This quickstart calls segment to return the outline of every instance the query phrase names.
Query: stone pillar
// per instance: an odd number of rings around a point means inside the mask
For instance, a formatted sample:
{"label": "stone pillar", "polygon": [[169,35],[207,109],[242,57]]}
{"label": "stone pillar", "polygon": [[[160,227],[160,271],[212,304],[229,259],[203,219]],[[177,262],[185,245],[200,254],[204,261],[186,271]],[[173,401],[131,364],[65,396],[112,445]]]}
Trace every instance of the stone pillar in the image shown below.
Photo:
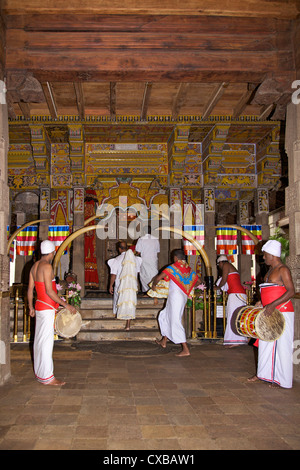
{"label": "stone pillar", "polygon": [[[299,347],[296,342],[300,340],[300,300],[299,296],[300,292],[300,104],[295,104],[291,102],[287,108],[285,146],[288,157],[289,185],[286,189],[285,198],[285,212],[289,219],[289,256],[287,259],[287,264],[290,268],[296,291],[298,294],[298,298],[293,299],[295,314],[295,332],[294,337],[295,343],[295,347]],[[299,359],[295,361],[294,374],[295,379],[300,380],[300,372],[299,355],[295,354]]]}
{"label": "stone pillar", "polygon": [[210,262],[212,266],[212,274],[215,281],[217,276],[216,257],[215,238],[216,234],[215,221],[215,193],[214,188],[204,188],[204,221],[205,243],[205,250],[209,258]]}
{"label": "stone pillar", "polygon": [[10,377],[10,309],[9,286],[9,258],[7,254],[7,228],[9,209],[9,188],[7,182],[8,177],[7,172],[7,160],[9,136],[8,135],[8,123],[7,106],[5,98],[5,86],[3,81],[0,81],[1,88],[0,93],[0,222],[0,311],[0,385],[4,384]]}
{"label": "stone pillar", "polygon": [[[81,287],[81,297],[84,297],[85,293],[85,269],[84,246],[84,233],[75,239],[72,243],[73,245],[72,258],[72,269],[77,275],[77,280]],[[73,228],[73,232],[83,227],[84,225],[84,195],[85,193],[84,188],[74,188],[74,207]]]}
{"label": "stone pillar", "polygon": [[48,228],[50,223],[51,213],[51,198],[50,196],[51,192],[50,188],[41,188],[40,191],[40,219],[47,219],[43,222],[40,222],[39,227],[39,237],[40,241],[42,241],[48,239]]}
{"label": "stone pillar", "polygon": [[[242,253],[242,243],[240,243],[239,248],[240,249],[238,259],[238,268],[242,282],[251,281],[251,271],[252,259],[251,255]],[[240,226],[249,224],[249,214],[248,201],[243,201],[239,200],[238,207],[238,219],[237,224]],[[240,232],[240,239],[241,241],[242,232]]]}

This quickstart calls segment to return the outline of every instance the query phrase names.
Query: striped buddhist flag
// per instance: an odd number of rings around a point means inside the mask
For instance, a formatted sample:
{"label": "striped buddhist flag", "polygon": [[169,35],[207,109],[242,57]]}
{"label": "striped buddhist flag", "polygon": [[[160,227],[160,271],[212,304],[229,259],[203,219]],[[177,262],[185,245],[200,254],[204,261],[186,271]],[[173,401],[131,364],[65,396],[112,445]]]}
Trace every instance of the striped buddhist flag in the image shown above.
{"label": "striped buddhist flag", "polygon": [[[254,255],[255,253],[255,246],[254,241],[247,234],[242,232],[241,238],[242,240],[242,254]],[[262,226],[260,225],[243,225],[241,226],[249,231],[259,239],[257,240],[262,240]]]}
{"label": "striped buddhist flag", "polygon": [[16,240],[16,254],[19,255],[24,256],[28,256],[32,255],[35,251],[37,246],[37,233],[38,227],[37,225],[33,225],[31,226],[26,227],[21,231],[18,233]]}
{"label": "striped buddhist flag", "polygon": [[237,254],[237,229],[236,229],[229,227],[220,227],[216,229],[217,239],[217,252],[218,256],[219,254],[230,255]]}
{"label": "striped buddhist flag", "polygon": [[[62,243],[69,235],[69,225],[49,225],[48,230],[48,239],[53,242],[55,246],[55,250],[57,251],[59,247]],[[67,248],[64,252],[64,254],[67,253]]]}
{"label": "striped buddhist flag", "polygon": [[[183,230],[192,236],[194,239],[198,241],[201,246],[204,246],[204,225],[185,225],[184,227],[183,225]],[[188,240],[187,239],[183,239],[184,251],[187,256],[190,255],[200,255],[200,254],[192,243]]]}

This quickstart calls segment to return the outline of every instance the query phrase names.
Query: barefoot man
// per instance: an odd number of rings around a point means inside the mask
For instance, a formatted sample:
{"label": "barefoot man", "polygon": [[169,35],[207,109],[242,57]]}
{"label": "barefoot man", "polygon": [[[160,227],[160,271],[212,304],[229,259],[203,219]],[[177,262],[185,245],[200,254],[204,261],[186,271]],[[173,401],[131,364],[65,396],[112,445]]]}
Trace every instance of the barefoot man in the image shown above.
{"label": "barefoot man", "polygon": [[264,279],[264,283],[260,285],[261,299],[261,305],[265,307],[265,315],[271,315],[275,308],[281,311],[285,319],[285,328],[283,333],[279,339],[273,342],[266,342],[258,339],[258,359],[257,374],[247,380],[253,382],[259,380],[269,381],[272,387],[280,386],[284,388],[291,388],[293,380],[293,364],[292,360],[293,348],[294,322],[294,312],[293,305],[290,299],[294,296],[295,291],[290,271],[282,262],[280,257],[281,253],[281,243],[275,240],[270,240],[262,247],[265,263],[270,267]]}
{"label": "barefoot man", "polygon": [[[69,310],[73,314],[77,313],[75,307],[70,305],[61,299],[57,294],[55,279],[51,263],[55,255],[55,246],[51,241],[46,240],[41,243],[41,259],[33,265],[30,272],[28,290],[28,302],[31,316],[36,318],[33,354],[34,352],[34,369],[35,375],[38,381],[46,385],[63,385],[66,383],[55,379],[53,371],[53,360],[52,356],[54,341],[54,321],[56,309],[61,305]],[[33,296],[34,288],[36,289],[37,297],[34,310],[33,303]]]}
{"label": "barefoot man", "polygon": [[168,339],[176,344],[181,344],[183,350],[176,356],[189,356],[190,352],[186,340],[186,336],[184,328],[182,324],[182,318],[188,297],[194,287],[201,283],[197,275],[189,266],[185,260],[185,255],[183,250],[178,250],[173,251],[174,263],[166,268],[153,279],[152,290],[155,290],[157,283],[163,279],[169,282],[169,292],[165,308],[160,312],[158,320],[162,337],[161,341],[156,341],[161,347],[165,348]]}

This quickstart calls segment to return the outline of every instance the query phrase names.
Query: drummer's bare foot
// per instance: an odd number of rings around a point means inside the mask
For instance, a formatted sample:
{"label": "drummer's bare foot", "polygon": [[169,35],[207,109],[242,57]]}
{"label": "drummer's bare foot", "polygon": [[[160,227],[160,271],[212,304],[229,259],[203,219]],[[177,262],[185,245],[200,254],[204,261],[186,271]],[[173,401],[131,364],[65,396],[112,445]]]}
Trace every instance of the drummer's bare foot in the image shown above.
{"label": "drummer's bare foot", "polygon": [[166,348],[166,342],[167,342],[165,338],[160,339],[162,340],[157,340],[157,339],[155,340],[156,344],[160,345],[162,348]]}
{"label": "drummer's bare foot", "polygon": [[62,386],[66,384],[66,382],[61,381],[55,378],[52,381],[44,385],[58,386]]}
{"label": "drummer's bare foot", "polygon": [[175,355],[178,357],[190,356],[190,352],[188,347],[187,344],[188,343],[182,343],[182,351],[179,353]]}
{"label": "drummer's bare foot", "polygon": [[126,323],[125,330],[128,331],[130,330],[130,320],[127,320]]}
{"label": "drummer's bare foot", "polygon": [[247,382],[254,382],[259,381],[259,379],[255,374],[254,376],[247,378]]}
{"label": "drummer's bare foot", "polygon": [[175,356],[179,357],[190,356],[190,352],[188,351],[181,351],[181,352],[175,355]]}
{"label": "drummer's bare foot", "polygon": [[270,385],[269,383],[269,388],[278,389],[281,387],[277,384],[273,383],[271,383]]}
{"label": "drummer's bare foot", "polygon": [[231,345],[225,345],[226,350],[227,349],[230,349],[235,347],[239,347],[241,345],[237,344],[233,344]]}

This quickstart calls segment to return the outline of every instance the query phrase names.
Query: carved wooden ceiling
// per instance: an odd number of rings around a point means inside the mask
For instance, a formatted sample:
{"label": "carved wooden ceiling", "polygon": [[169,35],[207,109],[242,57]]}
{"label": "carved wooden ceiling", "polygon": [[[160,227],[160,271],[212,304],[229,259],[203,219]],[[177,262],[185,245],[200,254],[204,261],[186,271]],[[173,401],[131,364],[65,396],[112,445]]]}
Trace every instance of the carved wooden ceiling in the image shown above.
{"label": "carved wooden ceiling", "polygon": [[[12,143],[30,144],[32,139],[31,124],[41,123],[51,144],[69,141],[68,122],[79,123],[85,142],[168,142],[177,124],[189,123],[188,142],[203,142],[217,122],[230,122],[224,142],[257,144],[275,129],[279,121],[284,122],[287,103],[291,100],[293,80],[299,79],[300,49],[300,9],[298,0],[234,0],[230,1],[209,0],[143,0],[74,0],[70,2],[59,0],[2,0],[0,24],[0,80],[5,79],[10,127],[10,138]],[[27,164],[24,158],[24,164],[32,165],[32,155]],[[229,164],[235,163],[235,157],[231,157]]]}
{"label": "carved wooden ceiling", "polygon": [[66,2],[61,0],[49,0],[44,4],[38,0],[4,0],[2,4],[1,21],[3,57],[1,61],[1,75],[5,76],[10,119],[22,116],[27,119],[34,115],[46,115],[55,119],[64,115],[75,115],[82,119],[88,116],[106,116],[113,121],[120,115],[138,116],[142,122],[149,116],[169,116],[174,120],[183,115],[200,115],[204,120],[213,115],[228,115],[236,119],[244,115],[254,115],[263,120],[269,118],[276,120],[284,120],[286,104],[292,93],[291,84],[296,77],[297,41],[299,45],[299,3],[295,0],[236,0],[229,2],[194,0],[177,1],[171,0],[126,1],[114,0],[91,0]]}

